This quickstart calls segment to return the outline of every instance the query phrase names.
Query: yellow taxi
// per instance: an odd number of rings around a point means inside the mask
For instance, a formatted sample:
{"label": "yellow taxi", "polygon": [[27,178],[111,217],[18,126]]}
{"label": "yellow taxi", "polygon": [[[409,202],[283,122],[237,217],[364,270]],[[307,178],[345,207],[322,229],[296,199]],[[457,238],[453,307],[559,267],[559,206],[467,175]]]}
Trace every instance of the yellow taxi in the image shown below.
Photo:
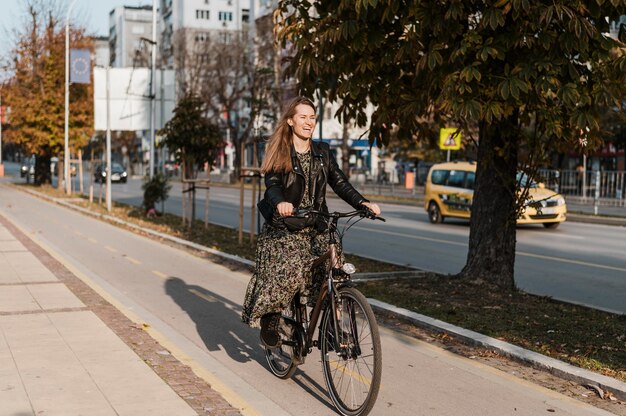
{"label": "yellow taxi", "polygon": [[[430,222],[435,223],[442,223],[446,217],[470,219],[475,180],[476,164],[472,162],[453,161],[445,163],[435,164],[430,169],[426,181],[424,207],[428,213]],[[543,184],[530,181],[527,200],[517,220],[517,224],[542,224],[547,228],[555,228],[566,219],[567,210],[564,198],[559,194],[547,188]],[[529,179],[525,174],[518,172],[517,181],[522,189],[527,185]]]}

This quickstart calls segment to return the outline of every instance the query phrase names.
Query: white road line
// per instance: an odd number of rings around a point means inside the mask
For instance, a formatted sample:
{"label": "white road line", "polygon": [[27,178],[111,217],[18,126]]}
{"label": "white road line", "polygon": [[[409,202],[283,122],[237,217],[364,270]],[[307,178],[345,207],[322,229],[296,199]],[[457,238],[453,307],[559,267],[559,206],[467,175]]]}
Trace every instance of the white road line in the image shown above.
{"label": "white road line", "polygon": [[[549,260],[563,263],[580,265],[588,267],[610,270],[626,272],[626,268],[605,265],[594,263],[568,259],[564,258],[548,256],[519,251],[516,251],[516,255]],[[425,237],[375,229],[366,229],[362,227],[354,227],[360,230],[367,232],[375,232],[383,234],[399,236],[412,239],[419,240],[436,242],[458,246],[467,246],[467,243],[462,243],[441,239]]]}
{"label": "white road line", "polygon": [[163,278],[165,279],[169,277],[165,274],[159,271],[157,271],[153,270],[152,273],[161,278]]}
{"label": "white road line", "polygon": [[140,261],[133,258],[129,256],[125,255],[123,256],[130,262],[137,265],[140,265],[141,263]]}

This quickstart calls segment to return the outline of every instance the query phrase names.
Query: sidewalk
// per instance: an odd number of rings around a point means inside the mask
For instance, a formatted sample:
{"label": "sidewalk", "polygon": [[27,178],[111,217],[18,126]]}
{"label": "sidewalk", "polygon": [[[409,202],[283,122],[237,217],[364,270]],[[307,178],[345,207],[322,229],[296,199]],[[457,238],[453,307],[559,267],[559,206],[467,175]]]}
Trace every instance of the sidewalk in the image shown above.
{"label": "sidewalk", "polygon": [[130,415],[161,415],[165,416],[206,415],[236,415],[241,414],[208,385],[149,336],[147,332],[132,322],[0,215],[0,414],[10,416],[45,415]]}

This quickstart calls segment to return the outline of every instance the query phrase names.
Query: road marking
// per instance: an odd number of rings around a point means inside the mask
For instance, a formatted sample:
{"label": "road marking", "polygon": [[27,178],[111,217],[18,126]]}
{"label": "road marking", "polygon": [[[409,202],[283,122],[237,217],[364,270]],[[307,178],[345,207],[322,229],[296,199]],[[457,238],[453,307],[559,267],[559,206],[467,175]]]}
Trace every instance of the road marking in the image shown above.
{"label": "road marking", "polygon": [[98,244],[98,241],[95,239],[90,237],[86,239],[88,240],[88,241],[94,244]]}
{"label": "road marking", "polygon": [[140,261],[133,258],[129,256],[125,255],[124,256],[125,258],[132,263],[138,265],[142,264],[141,263]]}
{"label": "road marking", "polygon": [[[605,265],[594,263],[555,257],[547,256],[520,251],[516,251],[516,255],[550,260],[563,263],[580,265],[588,267],[593,267],[601,269],[611,270],[615,271],[626,272],[626,268]],[[462,246],[467,247],[467,243],[462,243],[446,240],[419,236],[375,229],[368,229],[361,227],[353,227],[362,231],[369,232],[375,232],[383,234],[398,236],[419,240],[443,243],[451,245]]]}
{"label": "road marking", "polygon": [[161,278],[163,278],[165,279],[169,277],[165,274],[159,271],[157,271],[153,270],[152,273]]}
{"label": "road marking", "polygon": [[214,303],[212,302],[217,302],[217,299],[209,295],[204,294],[200,292],[195,289],[190,289],[189,292],[209,302]]}
{"label": "road marking", "polygon": [[369,386],[371,385],[371,379],[367,378],[360,374],[358,374],[352,370],[348,368],[348,366],[336,360],[331,361],[327,353],[326,360],[329,364],[329,366],[333,367],[340,372],[347,375],[352,378],[364,385]]}
{"label": "road marking", "polygon": [[73,233],[79,236],[83,236],[83,235],[80,231],[76,230],[72,231],[75,232]]}
{"label": "road marking", "polygon": [[467,246],[467,243],[454,242],[452,241],[435,238],[424,237],[408,234],[394,232],[376,229],[370,229],[362,227],[353,227],[365,232],[375,232],[383,234],[391,235],[396,236],[400,236],[408,238],[426,241],[444,243],[452,245],[463,246]]}
{"label": "road marking", "polygon": [[114,252],[115,253],[119,251],[114,248],[109,246],[104,245],[105,249],[111,252]]}
{"label": "road marking", "polygon": [[518,252],[515,254],[519,255],[536,258],[555,261],[564,263],[580,265],[589,267],[593,267],[602,269],[618,271],[622,272],[626,272],[626,268],[623,268],[593,263],[567,259],[555,257],[545,256],[531,253],[523,252]]}

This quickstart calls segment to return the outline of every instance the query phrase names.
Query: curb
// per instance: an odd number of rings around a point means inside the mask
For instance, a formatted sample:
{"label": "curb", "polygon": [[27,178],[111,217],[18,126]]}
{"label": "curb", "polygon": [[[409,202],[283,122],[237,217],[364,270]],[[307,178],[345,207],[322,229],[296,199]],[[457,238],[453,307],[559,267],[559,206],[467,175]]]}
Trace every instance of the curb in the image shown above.
{"label": "curb", "polygon": [[385,311],[405,318],[417,325],[440,332],[450,333],[472,344],[493,349],[506,356],[514,358],[540,368],[546,369],[550,372],[564,379],[574,381],[580,384],[596,386],[611,393],[620,400],[626,400],[626,383],[619,380],[568,364],[564,362],[514,345],[473,331],[469,330],[423,315],[374,299],[367,299],[374,309]]}
{"label": "curb", "polygon": [[[604,390],[609,391],[618,399],[626,401],[626,383],[619,380],[568,364],[564,362],[467,329],[463,328],[380,301],[376,299],[368,298],[369,302],[374,309],[391,313],[404,318],[417,325],[437,331],[450,333],[472,344],[493,349],[504,355],[530,364],[537,367],[546,369],[550,372],[564,379],[574,381],[580,384],[596,386]],[[238,256],[229,254],[172,236],[138,226],[105,214],[94,213],[86,209],[49,196],[25,189],[24,191],[30,194],[97,218],[105,219],[181,245],[211,254],[243,265],[249,268],[253,268],[255,264],[251,261]],[[356,276],[354,281],[378,280],[383,273],[367,275],[364,273],[362,277]],[[405,272],[407,277],[419,277],[419,272]]]}
{"label": "curb", "polygon": [[615,226],[626,226],[626,217],[615,217],[599,216],[589,215],[574,213],[568,213],[566,221],[584,223],[599,224]]}

